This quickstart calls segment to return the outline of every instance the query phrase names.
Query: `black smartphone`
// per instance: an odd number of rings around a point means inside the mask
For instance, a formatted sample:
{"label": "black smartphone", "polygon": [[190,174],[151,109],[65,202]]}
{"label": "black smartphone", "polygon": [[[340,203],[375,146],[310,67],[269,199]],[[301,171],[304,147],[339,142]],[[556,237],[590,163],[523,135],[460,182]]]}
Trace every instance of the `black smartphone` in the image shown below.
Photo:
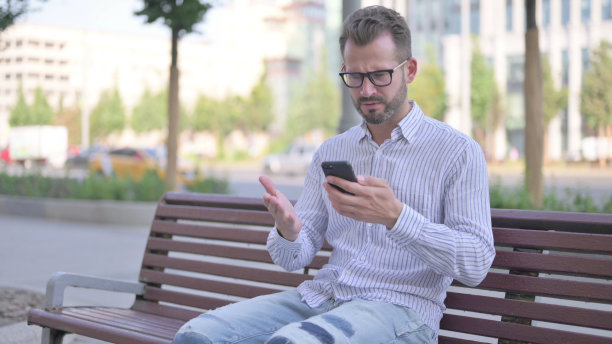
{"label": "black smartphone", "polygon": [[[339,177],[349,181],[356,182],[357,180],[351,165],[346,161],[326,161],[322,162],[321,166],[325,176],[331,175]],[[335,188],[344,193],[351,194],[351,193],[335,185],[329,184]]]}

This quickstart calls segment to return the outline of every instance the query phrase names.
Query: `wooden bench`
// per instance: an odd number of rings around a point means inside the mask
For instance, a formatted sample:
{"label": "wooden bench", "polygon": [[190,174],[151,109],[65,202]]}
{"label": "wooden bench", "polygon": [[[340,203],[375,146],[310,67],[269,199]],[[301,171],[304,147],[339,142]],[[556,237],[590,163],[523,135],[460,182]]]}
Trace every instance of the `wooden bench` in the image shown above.
{"label": "wooden bench", "polygon": [[[202,312],[242,299],[293,288],[309,278],[326,262],[331,248],[327,245],[304,271],[289,273],[274,265],[265,248],[266,237],[274,222],[259,199],[222,195],[179,193],[166,193],[158,204],[143,258],[138,282],[113,281],[69,274],[57,274],[48,282],[46,308],[30,310],[28,323],[43,326],[43,343],[61,343],[64,333],[74,333],[114,343],[169,343],[181,325]],[[478,288],[469,288],[456,283],[449,288],[446,304],[448,308],[441,322],[440,343],[484,343],[499,342],[560,343],[612,343],[612,215],[492,209],[492,214],[497,255],[490,273]],[[98,307],[62,307],[63,291],[68,287],[96,288],[136,294],[135,301],[129,309]]]}

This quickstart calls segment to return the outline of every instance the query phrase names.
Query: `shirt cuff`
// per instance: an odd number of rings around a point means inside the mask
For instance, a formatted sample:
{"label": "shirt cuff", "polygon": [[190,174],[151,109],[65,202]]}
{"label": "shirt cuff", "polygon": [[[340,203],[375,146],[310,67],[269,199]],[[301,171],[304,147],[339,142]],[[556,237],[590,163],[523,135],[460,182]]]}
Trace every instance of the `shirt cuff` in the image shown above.
{"label": "shirt cuff", "polygon": [[387,231],[387,235],[398,244],[402,246],[409,245],[419,237],[427,220],[425,217],[404,203],[401,213],[394,226]]}
{"label": "shirt cuff", "polygon": [[300,251],[302,246],[301,239],[300,235],[295,241],[290,241],[286,239],[281,235],[275,226],[272,230],[268,239],[268,246],[270,251],[279,252],[281,251],[286,252],[296,252]]}

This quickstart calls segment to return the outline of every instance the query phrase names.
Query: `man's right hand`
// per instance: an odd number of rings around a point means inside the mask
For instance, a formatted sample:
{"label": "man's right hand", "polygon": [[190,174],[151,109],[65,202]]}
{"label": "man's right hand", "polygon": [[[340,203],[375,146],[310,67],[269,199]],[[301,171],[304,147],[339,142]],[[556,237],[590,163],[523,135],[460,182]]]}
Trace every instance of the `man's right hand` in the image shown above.
{"label": "man's right hand", "polygon": [[296,213],[292,203],[288,200],[284,194],[277,190],[272,180],[266,176],[260,176],[259,180],[265,189],[267,193],[263,195],[264,204],[275,219],[277,229],[284,238],[290,241],[296,241],[302,226],[302,224]]}

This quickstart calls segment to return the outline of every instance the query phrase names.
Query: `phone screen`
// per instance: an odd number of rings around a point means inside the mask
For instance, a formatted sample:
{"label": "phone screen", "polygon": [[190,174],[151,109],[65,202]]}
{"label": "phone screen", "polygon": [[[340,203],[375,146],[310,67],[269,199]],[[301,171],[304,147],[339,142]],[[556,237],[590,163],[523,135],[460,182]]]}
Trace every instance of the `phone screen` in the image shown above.
{"label": "phone screen", "polygon": [[[321,164],[321,166],[325,175],[326,176],[330,175],[339,177],[349,181],[355,182],[357,181],[353,170],[351,165],[346,161],[326,161]],[[331,184],[331,185],[340,191],[344,193],[353,194],[335,185]]]}

